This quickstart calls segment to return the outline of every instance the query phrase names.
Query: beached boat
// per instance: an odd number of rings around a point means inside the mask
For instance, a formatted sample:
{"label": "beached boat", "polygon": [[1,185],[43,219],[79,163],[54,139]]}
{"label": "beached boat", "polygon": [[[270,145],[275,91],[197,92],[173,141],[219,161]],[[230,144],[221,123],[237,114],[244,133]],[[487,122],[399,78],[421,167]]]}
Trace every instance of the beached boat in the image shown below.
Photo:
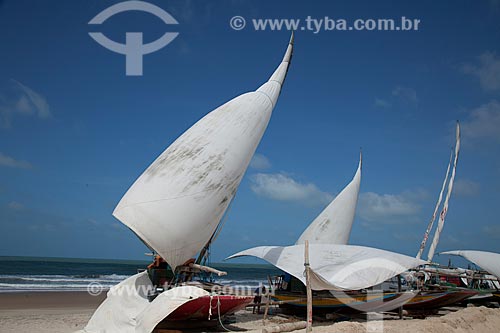
{"label": "beached boat", "polygon": [[428,311],[436,309],[442,307],[448,306],[459,303],[469,298],[478,294],[478,292],[473,290],[467,289],[462,289],[440,290],[433,291],[429,290],[425,291],[421,291],[412,299],[404,305],[404,310],[419,311]]}
{"label": "beached boat", "polygon": [[[429,280],[433,278],[453,283],[454,285],[463,288],[448,288],[445,286],[438,286],[436,290],[431,290],[424,283],[424,288],[415,299],[405,305],[405,309],[433,309],[439,307],[451,305],[474,297],[478,300],[488,297],[483,291],[478,288],[471,285],[471,281],[482,275],[469,269],[443,267],[433,264],[422,266],[421,270],[427,273],[426,279]],[[446,216],[448,212],[450,198],[452,193],[460,149],[460,126],[457,121],[456,130],[456,141],[455,148],[450,155],[450,159],[442,186],[433,214],[425,232],[418,252],[416,257],[420,259],[424,250],[442,201],[444,192],[448,183],[447,192],[443,206],[440,214],[438,223],[428,254],[428,262],[431,263],[438,245],[441,233],[442,233]],[[487,264],[496,262],[494,260],[490,260]],[[458,254],[452,252],[446,253],[442,254]],[[451,175],[449,178],[450,168],[452,170]]]}
{"label": "beached boat", "polygon": [[496,253],[483,251],[465,250],[461,250],[457,251],[450,251],[442,252],[439,254],[448,255],[460,256],[470,261],[479,266],[488,272],[500,279],[500,254]]}
{"label": "beached boat", "polygon": [[468,303],[485,304],[492,302],[500,302],[500,254],[482,251],[463,250],[461,251],[446,251],[439,254],[461,256],[466,259],[481,267],[485,271],[473,271],[469,273],[466,279],[468,287],[478,293],[466,300]]}
{"label": "beached boat", "polygon": [[[209,113],[187,130],[164,151],[140,176],[121,199],[112,214],[136,234],[159,257],[148,270],[137,274],[111,288],[106,299],[95,312],[83,332],[91,333],[129,333],[150,332],[160,323],[185,321],[189,327],[195,321],[203,321],[205,326],[245,306],[253,300],[253,294],[242,296],[220,292],[220,286],[201,282],[193,284],[193,276],[203,273],[225,274],[204,265],[210,244],[214,241],[222,227],[222,218],[234,196],[267,126],[283,85],[293,53],[293,33],[282,61],[269,80],[256,90],[240,95]],[[175,278],[169,280],[165,277],[169,266]]]}
{"label": "beached boat", "polygon": [[[322,312],[327,313],[343,311],[376,312],[386,312],[398,308],[416,296],[416,292],[372,292],[358,292],[352,291],[345,294],[335,294],[326,293],[323,295],[315,293],[313,297],[312,305],[315,313]],[[272,297],[278,302],[282,303],[282,308],[298,308],[305,312],[307,304],[307,299],[303,297],[303,294],[289,294],[281,292]]]}
{"label": "beached boat", "polygon": [[[424,265],[418,270],[410,273],[416,282],[418,274],[422,278],[421,283],[417,288],[421,289],[417,296],[403,306],[409,310],[432,310],[441,307],[458,303],[472,296],[477,295],[477,292],[466,288],[449,288],[445,286],[440,286],[430,285],[425,282],[434,277],[438,280],[440,275],[460,277],[465,276],[466,270],[460,269],[441,268],[437,265]],[[428,263],[432,262],[434,254],[439,242],[440,236],[443,230],[446,216],[448,212],[450,198],[452,193],[460,149],[460,126],[457,121],[456,128],[456,142],[455,147],[450,154],[450,158],[446,173],[432,216],[425,231],[424,236],[416,256],[418,259],[422,256],[439,211],[447,184],[447,191],[441,212],[440,211],[438,222],[428,253]],[[422,272],[426,272],[424,276]]]}
{"label": "beached boat", "polygon": [[[304,269],[304,244],[306,240],[310,241],[309,248],[310,253],[311,283],[311,288],[316,291],[313,300],[313,308],[326,308],[328,304],[333,308],[346,307],[353,305],[361,311],[386,311],[398,308],[417,293],[413,291],[399,292],[393,291],[373,297],[368,293],[359,290],[377,285],[409,269],[424,264],[422,260],[391,252],[368,247],[347,245],[353,223],[360,187],[362,161],[361,156],[358,167],[352,180],[312,223],[305,230],[294,245],[285,247],[275,246],[266,246],[249,249],[238,253],[227,259],[242,256],[253,256],[265,260],[291,276],[286,285],[281,284],[273,286],[276,299],[300,307],[302,301],[290,301],[290,297],[305,298],[305,290],[290,292],[290,284],[305,286]],[[352,297],[345,297],[347,292],[354,296],[352,301],[342,302]]]}
{"label": "beached boat", "polygon": [[[339,292],[338,291],[313,291],[312,305],[315,313],[352,312],[381,312],[390,311],[400,307],[411,299],[416,296],[417,291],[409,291],[403,292],[375,290],[347,291]],[[276,276],[272,281],[272,289],[274,292],[272,299],[279,303],[281,308],[288,309],[294,312],[304,312],[307,305],[306,292],[304,284],[294,277],[286,276]]]}
{"label": "beached boat", "polygon": [[448,176],[451,164],[451,155],[450,157],[450,161],[439,197],[433,214],[425,233],[420,247],[416,257],[420,258],[425,248],[428,237],[433,225],[439,207],[442,199],[447,180],[448,184],[447,192],[439,218],[432,242],[431,242],[428,253],[428,262],[432,262],[436,250],[444,227],[446,215],[447,215],[449,207],[449,203],[453,189],[460,149],[460,126],[457,121],[456,127],[455,140],[456,138],[452,171],[451,175],[448,182]]}

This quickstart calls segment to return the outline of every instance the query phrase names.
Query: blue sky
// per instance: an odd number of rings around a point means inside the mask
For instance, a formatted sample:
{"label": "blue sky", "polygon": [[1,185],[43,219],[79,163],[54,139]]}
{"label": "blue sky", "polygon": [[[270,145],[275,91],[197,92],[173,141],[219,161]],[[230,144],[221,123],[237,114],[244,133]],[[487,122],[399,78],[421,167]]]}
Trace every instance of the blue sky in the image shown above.
{"label": "blue sky", "polygon": [[500,3],[496,1],[454,1],[401,3],[361,1],[311,2],[301,1],[206,1],[150,1],[167,10],[180,24],[169,27],[149,13],[129,12],[114,16],[98,28],[110,38],[123,43],[127,31],[143,31],[146,42],[154,40],[167,31],[179,31],[179,36],[165,48],[144,57],[144,76],[125,77],[125,58],[100,46],[88,36],[90,19],[116,1],[0,1],[0,197],[0,255],[16,255],[143,259],[144,247],[129,230],[111,216],[114,207],[134,180],[174,139],[209,111],[243,92],[254,90],[269,77],[282,58],[289,36],[289,31],[255,31],[248,26],[239,32],[229,28],[229,19],[237,14],[247,18],[343,18],[347,20],[408,17],[421,19],[419,31],[297,31],[293,62],[269,126],[229,212],[223,232],[211,251],[215,262],[233,253],[257,245],[291,245],[331,198],[347,184],[355,172],[360,146],[364,155],[361,195],[350,242],[415,255],[435,203],[448,162],[456,119],[462,123],[463,143],[457,173],[456,190],[452,197],[446,225],[438,250],[475,249],[500,252],[500,148]]}

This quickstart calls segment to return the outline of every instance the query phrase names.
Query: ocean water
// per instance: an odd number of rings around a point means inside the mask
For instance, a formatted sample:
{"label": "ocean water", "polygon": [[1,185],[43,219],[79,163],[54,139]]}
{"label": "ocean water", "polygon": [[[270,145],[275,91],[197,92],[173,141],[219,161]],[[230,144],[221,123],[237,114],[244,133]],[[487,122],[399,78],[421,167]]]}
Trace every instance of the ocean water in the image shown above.
{"label": "ocean water", "polygon": [[[105,288],[110,287],[137,273],[139,269],[144,269],[150,263],[146,261],[109,260],[91,259],[50,258],[25,257],[0,257],[0,292],[41,291],[85,291],[90,283],[99,283]],[[267,284],[267,276],[280,274],[273,266],[249,264],[220,264],[214,263],[209,266],[228,272],[228,275],[220,278],[215,277],[215,282],[227,285],[240,285],[256,287],[261,283]]]}

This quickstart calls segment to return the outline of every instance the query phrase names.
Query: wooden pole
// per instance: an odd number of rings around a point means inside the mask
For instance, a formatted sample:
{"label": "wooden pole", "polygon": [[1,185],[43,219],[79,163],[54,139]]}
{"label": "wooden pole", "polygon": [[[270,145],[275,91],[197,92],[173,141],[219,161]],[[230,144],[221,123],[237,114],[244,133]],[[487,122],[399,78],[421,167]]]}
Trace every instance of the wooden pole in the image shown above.
{"label": "wooden pole", "polygon": [[[397,276],[398,282],[398,291],[400,294],[402,290],[401,283],[401,275],[399,275]],[[398,310],[400,320],[401,319],[403,318],[403,306],[400,306]]]}
{"label": "wooden pole", "polygon": [[309,243],[307,239],[305,242],[305,260],[304,262],[306,278],[307,301],[307,320],[306,333],[308,333],[312,332],[312,293],[310,283],[310,274],[309,251]]}
{"label": "wooden pole", "polygon": [[267,297],[265,309],[263,319],[263,324],[265,327],[265,322],[267,318],[269,310],[270,302],[271,302],[270,298],[271,294],[272,282],[270,276],[268,276],[269,288],[267,292]]}
{"label": "wooden pole", "polygon": [[264,328],[262,329],[262,333],[273,333],[288,332],[295,331],[301,329],[306,328],[306,323],[302,321],[303,322],[287,323],[281,324],[277,326]]}

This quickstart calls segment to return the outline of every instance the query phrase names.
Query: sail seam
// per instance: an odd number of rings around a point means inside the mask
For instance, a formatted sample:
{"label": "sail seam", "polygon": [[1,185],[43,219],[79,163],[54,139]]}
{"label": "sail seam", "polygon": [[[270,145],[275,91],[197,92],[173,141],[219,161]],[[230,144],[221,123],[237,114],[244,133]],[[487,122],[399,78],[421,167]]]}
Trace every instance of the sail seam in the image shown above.
{"label": "sail seam", "polygon": [[167,198],[163,198],[145,201],[138,202],[130,204],[125,205],[121,206],[124,208],[127,207],[131,207],[137,205],[147,203],[158,202],[162,201],[173,200],[186,197],[190,197],[199,194],[212,191],[215,191],[215,189],[207,189],[209,190],[205,190],[197,192],[190,194],[175,197]]}
{"label": "sail seam", "polygon": [[274,104],[272,101],[272,100],[268,94],[262,91],[255,90],[257,91],[254,92],[260,93],[267,97],[269,100],[272,106],[273,109],[275,105]]}

